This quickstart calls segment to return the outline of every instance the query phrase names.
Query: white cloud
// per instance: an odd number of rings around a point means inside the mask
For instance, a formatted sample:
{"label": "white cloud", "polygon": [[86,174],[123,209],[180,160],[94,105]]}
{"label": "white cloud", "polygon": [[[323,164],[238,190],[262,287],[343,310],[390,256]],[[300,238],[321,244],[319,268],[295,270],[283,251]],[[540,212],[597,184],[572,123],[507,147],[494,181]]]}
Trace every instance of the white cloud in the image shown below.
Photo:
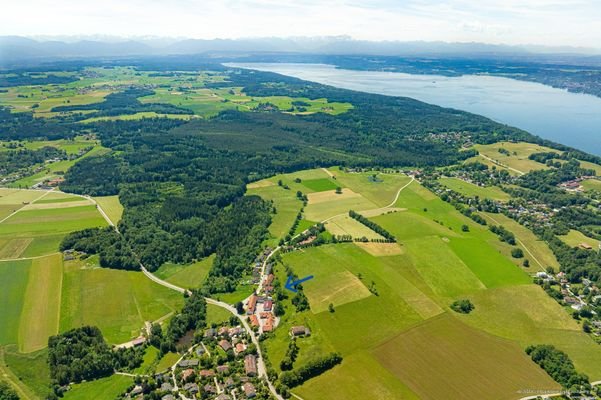
{"label": "white cloud", "polygon": [[200,38],[226,38],[276,36],[309,36],[348,35],[358,39],[474,41],[495,43],[565,45],[601,47],[601,6],[598,0],[457,0],[436,1],[416,0],[333,0],[329,1],[313,0],[216,0],[212,1],[196,0],[52,0],[10,0],[3,3],[0,18],[0,35],[81,35],[104,34],[127,36],[170,36]]}

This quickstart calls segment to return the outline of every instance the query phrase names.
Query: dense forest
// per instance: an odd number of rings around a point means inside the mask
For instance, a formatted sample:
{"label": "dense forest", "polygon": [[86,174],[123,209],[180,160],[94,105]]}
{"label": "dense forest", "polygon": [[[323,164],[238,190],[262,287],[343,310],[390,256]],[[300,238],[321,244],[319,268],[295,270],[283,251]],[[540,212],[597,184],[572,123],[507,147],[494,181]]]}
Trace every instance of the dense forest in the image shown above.
{"label": "dense forest", "polygon": [[84,326],[50,337],[48,343],[48,362],[50,369],[50,376],[56,385],[61,386],[71,383],[97,379],[103,377],[112,375],[116,369],[129,367],[134,368],[142,362],[142,352],[132,349],[125,349],[113,350],[105,341],[98,327]]}

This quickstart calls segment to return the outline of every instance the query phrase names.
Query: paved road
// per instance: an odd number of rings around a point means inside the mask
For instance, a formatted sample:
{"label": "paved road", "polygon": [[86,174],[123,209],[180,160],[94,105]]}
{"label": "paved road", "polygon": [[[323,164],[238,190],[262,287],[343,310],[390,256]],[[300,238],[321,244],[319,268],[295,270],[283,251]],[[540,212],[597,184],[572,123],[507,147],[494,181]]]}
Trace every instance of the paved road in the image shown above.
{"label": "paved road", "polygon": [[[549,399],[553,397],[556,397],[564,395],[566,393],[557,392],[555,393],[540,394],[536,395],[528,396],[517,399],[520,400],[534,400],[542,398],[543,399]],[[601,381],[595,381],[590,383],[592,386],[596,386],[601,385]]]}
{"label": "paved road", "polygon": [[229,311],[239,319],[244,327],[250,335],[252,341],[255,345],[257,349],[258,356],[257,360],[258,372],[259,377],[264,377],[273,396],[278,400],[284,400],[276,391],[272,383],[269,379],[264,361],[263,356],[261,349],[260,344],[255,334],[250,327],[248,323],[244,317],[238,314],[236,309],[230,305],[223,302],[219,301],[209,298],[205,298],[208,304],[216,305],[225,309]]}

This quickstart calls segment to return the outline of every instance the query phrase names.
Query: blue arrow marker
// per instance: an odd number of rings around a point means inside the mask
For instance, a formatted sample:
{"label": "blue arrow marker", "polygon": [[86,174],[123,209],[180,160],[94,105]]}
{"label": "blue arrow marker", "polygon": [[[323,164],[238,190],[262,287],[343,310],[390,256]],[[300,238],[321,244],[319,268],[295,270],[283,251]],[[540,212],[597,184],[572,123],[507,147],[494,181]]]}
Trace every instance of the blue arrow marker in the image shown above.
{"label": "blue arrow marker", "polygon": [[289,276],[285,285],[285,288],[291,291],[296,293],[297,291],[296,286],[304,282],[313,278],[313,274],[304,278],[297,280],[293,280],[293,278]]}

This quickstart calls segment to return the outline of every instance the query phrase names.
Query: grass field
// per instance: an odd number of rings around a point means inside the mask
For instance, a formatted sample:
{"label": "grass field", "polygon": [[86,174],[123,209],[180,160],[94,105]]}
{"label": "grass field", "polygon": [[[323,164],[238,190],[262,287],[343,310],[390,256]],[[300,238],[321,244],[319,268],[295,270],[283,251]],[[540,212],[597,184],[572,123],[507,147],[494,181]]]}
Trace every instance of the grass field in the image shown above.
{"label": "grass field", "polygon": [[543,370],[533,363],[517,344],[470,328],[449,315],[443,315],[406,332],[379,346],[374,351],[375,356],[385,367],[402,381],[422,399],[428,400],[443,399],[516,399],[520,390],[531,388],[538,388],[546,390],[556,390],[560,388]]}
{"label": "grass field", "polygon": [[219,326],[221,323],[228,322],[232,315],[229,311],[221,307],[210,304],[207,304],[207,318],[206,316],[207,325],[210,326],[214,324]]}
{"label": "grass field", "polygon": [[95,197],[93,198],[103,210],[107,215],[112,222],[116,225],[120,220],[122,216],[124,208],[121,204],[117,195],[113,196],[107,196]]}
{"label": "grass field", "polygon": [[[37,208],[37,203],[25,206],[17,213],[0,223],[0,256],[4,259],[12,259],[22,257],[32,257],[50,254],[57,252],[62,237],[70,232],[90,227],[105,226],[105,221],[93,205],[80,205],[80,201],[60,201],[51,203],[42,203],[43,208]],[[20,194],[30,195],[33,191],[20,191]],[[39,192],[34,192],[39,197]],[[17,196],[13,194],[9,196]]]}
{"label": "grass field", "polygon": [[50,390],[50,374],[47,359],[47,349],[28,354],[19,353],[15,345],[0,347],[0,371],[5,379],[18,389],[19,394],[23,400],[38,400],[45,399]]}
{"label": "grass field", "polygon": [[[360,243],[328,245],[284,254],[281,262],[291,267],[298,276],[315,275],[302,286],[312,309],[302,313],[286,312],[274,336],[264,342],[271,362],[277,368],[286,351],[289,339],[287,333],[291,325],[307,325],[312,331],[311,337],[299,339],[299,364],[325,352],[340,351],[344,358],[342,364],[292,390],[303,398],[416,398],[439,399],[488,398],[511,399],[520,397],[516,390],[537,387],[556,390],[559,386],[525,355],[524,348],[532,343],[550,343],[567,352],[574,361],[579,371],[589,374],[592,380],[601,375],[601,350],[561,306],[534,284],[526,270],[514,264],[508,253],[512,247],[502,243],[484,226],[477,225],[416,182],[403,190],[394,206],[406,210],[370,218],[395,235],[399,241],[394,250],[370,248]],[[501,222],[536,252],[537,257],[550,265],[554,259],[548,248],[526,229],[522,231]],[[469,298],[477,307],[468,315],[459,315],[449,309],[451,302],[461,298]],[[309,197],[317,197],[316,205],[324,204],[323,215],[339,213],[339,205],[327,199],[328,192],[316,192]],[[282,265],[277,265],[276,273],[280,281],[287,279]],[[283,302],[289,310],[293,309],[289,299]],[[330,303],[334,304],[334,312],[327,311]],[[470,228],[467,233],[460,228],[464,224]]]}
{"label": "grass field", "polygon": [[506,193],[499,188],[494,186],[486,187],[481,187],[471,183],[455,178],[440,178],[439,182],[445,186],[463,195],[473,197],[478,196],[481,198],[487,198],[500,201],[507,201],[510,199],[510,195]]}
{"label": "grass field", "polygon": [[[518,171],[525,173],[532,170],[547,169],[547,165],[528,159],[530,154],[541,152],[559,152],[553,149],[535,144],[523,142],[511,143],[513,142],[499,142],[494,144],[484,145],[475,145],[474,147],[479,153],[497,161],[502,166],[506,166]],[[498,149],[504,149],[508,151],[509,155],[500,153]],[[497,163],[497,167],[501,166]]]}
{"label": "grass field", "polygon": [[354,238],[360,238],[365,237],[369,239],[383,239],[383,237],[361,223],[347,215],[342,215],[329,220],[325,225],[327,230],[334,235],[350,235]]}
{"label": "grass field", "polygon": [[[545,242],[539,239],[532,231],[510,218],[502,214],[481,213],[489,222],[503,226],[514,234],[518,240],[518,244],[524,251],[526,258],[533,262],[530,265],[536,269],[532,272],[535,272],[541,269],[545,269],[550,266],[557,270],[559,269],[559,264],[553,253]],[[505,255],[510,256],[510,250],[506,248]]]}
{"label": "grass field", "polygon": [[115,375],[108,377],[93,381],[73,385],[71,389],[64,396],[65,400],[109,399],[114,399],[120,397],[129,386],[133,384],[133,380],[131,377],[119,375]]}
{"label": "grass field", "polygon": [[576,230],[570,230],[568,234],[559,236],[559,237],[563,242],[572,247],[578,247],[582,244],[587,244],[591,246],[594,251],[599,250],[600,241],[589,237]]}
{"label": "grass field", "polygon": [[28,280],[19,327],[19,352],[27,353],[46,348],[49,336],[58,334],[63,271],[63,262],[61,253],[32,260]]}
{"label": "grass field", "polygon": [[138,335],[145,321],[154,321],[180,308],[183,304],[183,299],[180,294],[159,285],[149,280],[140,272],[126,271],[98,268],[95,260],[73,260],[65,262],[64,267],[65,271],[63,283],[60,324],[61,331],[88,324],[95,325],[101,329],[107,342],[114,344],[123,343]]}
{"label": "grass field", "polygon": [[590,191],[594,190],[597,191],[601,191],[601,180],[593,179],[587,179],[580,182],[585,191]]}
{"label": "grass field", "polygon": [[316,179],[306,180],[302,181],[302,184],[309,189],[314,192],[318,192],[331,190],[335,190],[339,186],[337,182],[329,178],[322,178],[320,179]]}
{"label": "grass field", "polygon": [[401,174],[388,174],[372,172],[358,173],[353,173],[345,172],[335,168],[331,168],[330,172],[336,177],[336,181],[340,183],[342,187],[347,187],[360,194],[379,207],[383,207],[389,205],[394,199],[399,189],[410,182],[411,177]]}
{"label": "grass field", "polygon": [[156,367],[156,372],[161,372],[166,370],[172,367],[178,360],[181,356],[177,353],[170,353],[172,352],[165,354],[159,361]]}
{"label": "grass field", "polygon": [[362,211],[377,208],[377,206],[360,194],[346,188],[339,195],[333,191],[329,191],[317,192],[308,194],[308,204],[305,210],[305,219],[313,221],[322,221],[341,214],[347,214],[349,210]]}
{"label": "grass field", "polygon": [[[294,222],[298,213],[302,206],[302,201],[296,198],[296,191],[288,190],[274,184],[270,185],[263,184],[259,186],[256,185],[247,191],[247,195],[257,195],[267,201],[272,201],[276,212],[272,216],[272,221],[269,227],[270,238],[267,243],[273,248],[278,243],[280,238],[284,237],[288,233]],[[266,180],[260,182],[267,182],[272,183],[271,181]]]}
{"label": "grass field", "polygon": [[26,292],[31,264],[31,260],[24,260],[22,261],[0,262],[0,282],[2,282],[2,290],[0,290],[0,308],[2,311],[0,314],[0,345],[13,344],[18,344],[19,323],[20,319]]}
{"label": "grass field", "polygon": [[167,263],[160,267],[155,273],[156,276],[178,286],[186,288],[199,288],[210,271],[215,257],[216,256],[212,255],[198,262],[187,265],[182,265]]}

